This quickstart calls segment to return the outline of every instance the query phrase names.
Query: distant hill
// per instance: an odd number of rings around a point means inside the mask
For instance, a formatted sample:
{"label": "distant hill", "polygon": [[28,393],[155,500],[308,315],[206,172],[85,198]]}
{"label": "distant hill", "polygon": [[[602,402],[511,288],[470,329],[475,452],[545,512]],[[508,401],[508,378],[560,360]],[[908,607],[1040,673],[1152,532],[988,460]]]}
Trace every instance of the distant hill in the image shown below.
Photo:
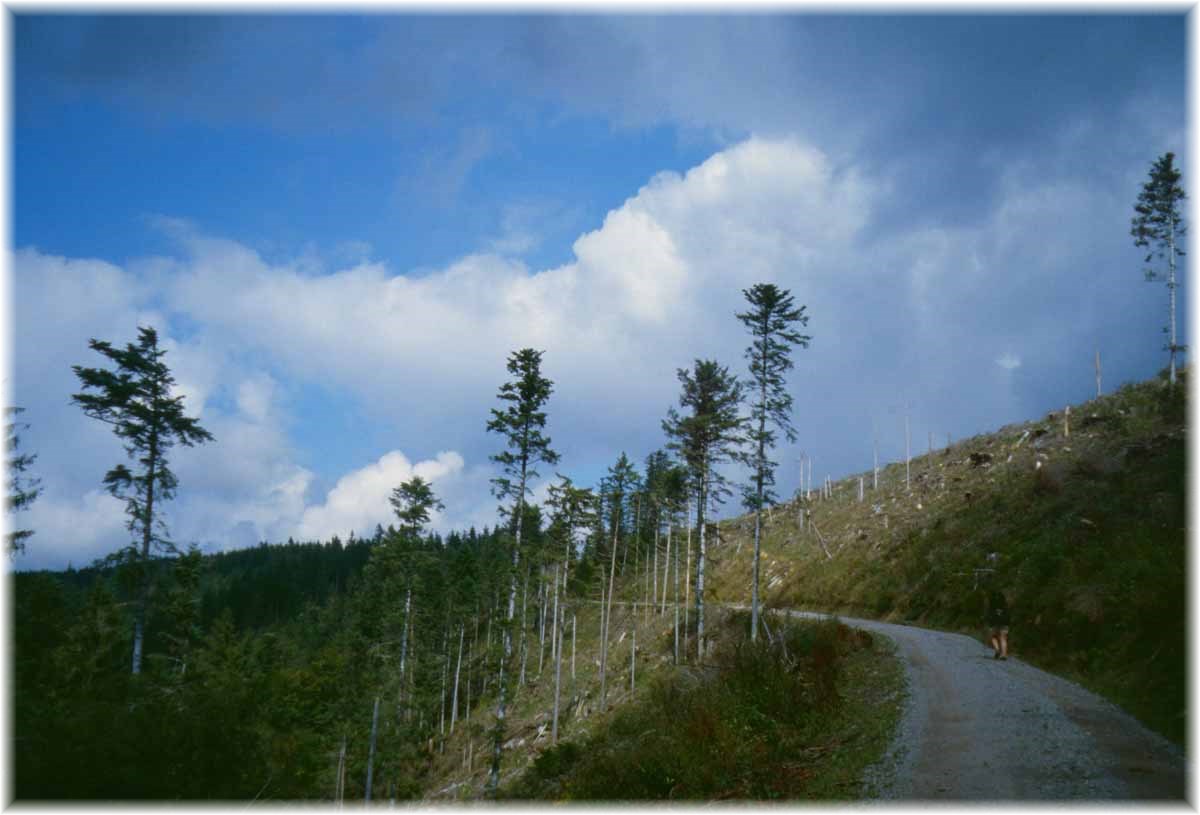
{"label": "distant hill", "polygon": [[[766,605],[839,612],[982,634],[987,590],[1004,589],[1013,608],[1011,643],[1014,653],[1044,668],[1064,673],[1105,695],[1178,743],[1184,739],[1186,699],[1186,375],[1172,393],[1161,379],[1125,386],[1116,392],[1036,419],[964,440],[911,460],[911,489],[906,486],[904,461],[880,469],[877,491],[870,471],[835,482],[831,497],[799,498],[773,508],[766,522],[762,577]],[[722,542],[712,553],[714,597],[721,602],[749,602],[753,532],[752,515],[721,523]],[[810,512],[801,529],[800,509]]]}
{"label": "distant hill", "polygon": [[[238,629],[258,629],[295,618],[307,603],[322,605],[332,596],[346,591],[347,587],[361,572],[369,556],[372,540],[352,540],[345,544],[335,538],[333,542],[317,542],[269,544],[263,543],[255,547],[203,555],[201,571],[201,626],[206,629],[227,608],[230,612]],[[59,584],[68,608],[77,608],[88,591],[99,578],[112,578],[112,569],[100,566],[92,566],[82,569],[28,571],[14,573],[15,594],[19,599],[31,596],[26,587],[51,578]],[[165,574],[169,572],[173,559],[161,559],[154,564]]]}

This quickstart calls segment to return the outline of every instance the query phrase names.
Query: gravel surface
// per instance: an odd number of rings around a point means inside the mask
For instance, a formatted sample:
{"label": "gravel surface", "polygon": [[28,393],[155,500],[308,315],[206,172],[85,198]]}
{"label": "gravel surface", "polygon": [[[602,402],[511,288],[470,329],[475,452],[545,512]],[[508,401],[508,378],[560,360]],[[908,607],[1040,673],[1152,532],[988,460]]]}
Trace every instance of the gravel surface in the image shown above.
{"label": "gravel surface", "polygon": [[1030,666],[1010,654],[1008,661],[995,660],[990,647],[968,636],[840,616],[844,623],[885,635],[895,643],[907,673],[909,696],[897,734],[885,758],[866,772],[866,784],[882,799],[1002,801],[1123,800],[1185,800],[1186,768],[1182,749],[1151,731],[1111,703],[1073,683]]}

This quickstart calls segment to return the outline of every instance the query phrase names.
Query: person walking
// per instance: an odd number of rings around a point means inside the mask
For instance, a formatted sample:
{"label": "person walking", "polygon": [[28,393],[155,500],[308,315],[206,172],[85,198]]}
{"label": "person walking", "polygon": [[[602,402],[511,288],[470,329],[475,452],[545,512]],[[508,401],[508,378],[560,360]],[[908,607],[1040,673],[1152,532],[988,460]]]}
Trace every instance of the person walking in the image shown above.
{"label": "person walking", "polygon": [[1009,628],[1010,614],[1005,595],[1002,591],[996,590],[991,593],[989,600],[988,619],[990,630],[990,641],[994,651],[994,659],[1007,660],[1008,643],[1007,639]]}

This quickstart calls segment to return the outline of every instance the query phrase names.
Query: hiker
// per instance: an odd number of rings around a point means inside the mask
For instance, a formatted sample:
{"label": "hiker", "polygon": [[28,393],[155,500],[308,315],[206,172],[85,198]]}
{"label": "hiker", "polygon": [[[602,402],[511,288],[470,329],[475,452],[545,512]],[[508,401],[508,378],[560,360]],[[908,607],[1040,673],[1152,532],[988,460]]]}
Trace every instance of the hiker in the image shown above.
{"label": "hiker", "polygon": [[988,623],[990,627],[990,641],[994,651],[994,659],[1006,660],[1008,648],[1007,637],[1009,625],[1009,609],[1003,592],[997,590],[992,592],[989,599],[988,618]]}

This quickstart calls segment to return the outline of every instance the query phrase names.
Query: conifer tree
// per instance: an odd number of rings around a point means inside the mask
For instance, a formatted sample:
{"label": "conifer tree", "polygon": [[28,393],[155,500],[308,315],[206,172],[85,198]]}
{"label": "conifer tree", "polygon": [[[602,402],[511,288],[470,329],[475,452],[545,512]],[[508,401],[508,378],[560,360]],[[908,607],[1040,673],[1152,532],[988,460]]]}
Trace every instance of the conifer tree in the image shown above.
{"label": "conifer tree", "polygon": [[138,538],[122,551],[122,561],[132,569],[137,595],[134,614],[132,674],[140,674],[149,588],[148,563],[153,551],[176,552],[155,504],[173,498],[178,482],[168,465],[166,453],[176,442],[188,447],[213,440],[212,435],[184,413],[183,396],[172,396],[173,377],[163,358],[167,352],[159,347],[155,329],[139,326],[139,342],[120,349],[104,341],[90,340],[89,346],[115,364],[115,370],[72,366],[83,387],[81,392],[72,396],[72,402],[80,406],[86,415],[112,425],[115,434],[125,441],[126,454],[139,466],[135,473],[121,463],[106,473],[103,482],[113,496],[126,500],[127,527]]}
{"label": "conifer tree", "polygon": [[394,488],[389,501],[398,519],[413,538],[418,537],[422,528],[430,519],[430,512],[434,510],[441,511],[445,509],[444,505],[433,493],[431,484],[418,475],[414,475],[411,479]]}
{"label": "conifer tree", "polygon": [[397,699],[405,703],[404,680],[409,648],[409,634],[413,612],[413,587],[421,567],[427,559],[421,556],[421,534],[432,510],[444,510],[444,505],[434,494],[431,484],[418,475],[394,488],[388,500],[402,526],[401,534],[388,537],[388,544],[372,552],[372,563],[385,582],[403,579],[405,590],[401,628],[398,672],[400,692]]}
{"label": "conifer tree", "polygon": [[588,529],[595,523],[596,507],[596,497],[591,489],[575,487],[570,477],[559,474],[559,483],[550,485],[548,503],[551,509],[551,521],[549,529],[549,537],[563,552],[563,570],[560,585],[566,586],[569,578],[570,567],[576,558],[576,537],[579,531]]}
{"label": "conifer tree", "polygon": [[627,500],[640,486],[637,472],[623,451],[614,465],[608,469],[608,476],[601,481],[600,492],[608,497],[610,509],[610,531],[611,539],[610,562],[606,604],[601,610],[600,704],[603,710],[606,705],[606,679],[608,644],[611,623],[612,605],[615,586],[616,557],[623,525]]}
{"label": "conifer tree", "polygon": [[[18,429],[29,428],[27,424],[9,421],[6,428],[6,445],[8,457],[8,485],[7,512],[12,513],[28,509],[40,493],[40,479],[27,478],[24,474],[36,459],[36,455],[25,453],[17,454],[20,442]],[[7,545],[10,556],[23,552],[25,548],[25,541],[34,534],[32,530],[14,529],[8,533]],[[25,409],[18,407],[9,407],[7,411],[10,420]]]}
{"label": "conifer tree", "polygon": [[537,477],[536,465],[541,462],[553,466],[560,457],[551,447],[551,439],[542,433],[547,420],[543,409],[553,390],[553,383],[541,374],[542,352],[527,348],[511,353],[506,368],[514,378],[501,386],[497,396],[506,405],[501,409],[494,409],[486,430],[501,434],[505,439],[507,449],[490,457],[502,466],[504,475],[493,479],[493,494],[501,501],[500,514],[508,519],[513,536],[509,595],[503,637],[503,654],[499,679],[497,711],[492,765],[488,780],[488,790],[494,793],[498,786],[506,700],[505,667],[512,654],[512,623],[515,611],[525,501],[529,491],[528,481]]}
{"label": "conifer tree", "polygon": [[795,441],[796,435],[790,416],[793,400],[786,388],[784,376],[793,366],[790,354],[792,345],[807,347],[810,337],[800,334],[792,326],[808,324],[804,306],[796,307],[790,292],[768,283],[757,285],[742,291],[752,309],[735,315],[750,331],[753,340],[744,353],[749,364],[754,397],[750,407],[750,425],[747,436],[753,447],[746,458],[753,472],[753,488],[746,491],[745,505],[755,513],[752,595],[751,640],[756,641],[758,628],[762,513],[764,505],[778,500],[772,490],[776,463],[769,458],[769,451],[775,446],[778,431],[790,442]]}
{"label": "conifer tree", "polygon": [[704,653],[704,588],[706,548],[705,516],[709,504],[718,505],[729,493],[727,481],[716,468],[722,462],[736,457],[739,445],[743,442],[743,421],[739,414],[742,392],[741,383],[727,369],[714,361],[697,359],[691,372],[679,368],[677,375],[681,384],[680,407],[690,410],[690,415],[680,415],[672,406],[661,426],[671,441],[667,446],[679,454],[688,467],[690,486],[696,500],[696,515],[699,537],[696,578],[697,640],[698,655],[702,660]]}
{"label": "conifer tree", "polygon": [[[1176,257],[1186,254],[1177,244],[1187,234],[1179,204],[1187,197],[1180,183],[1181,173],[1174,165],[1174,154],[1168,151],[1154,163],[1135,206],[1136,214],[1132,220],[1131,233],[1137,247],[1147,249],[1145,263],[1149,264],[1156,257],[1167,260],[1166,282],[1169,294],[1168,327],[1163,330],[1169,334],[1169,342],[1164,348],[1170,352],[1169,383],[1173,387],[1176,380],[1176,354],[1187,349],[1176,341]],[[1147,267],[1145,277],[1147,281],[1162,280],[1161,273]]]}

